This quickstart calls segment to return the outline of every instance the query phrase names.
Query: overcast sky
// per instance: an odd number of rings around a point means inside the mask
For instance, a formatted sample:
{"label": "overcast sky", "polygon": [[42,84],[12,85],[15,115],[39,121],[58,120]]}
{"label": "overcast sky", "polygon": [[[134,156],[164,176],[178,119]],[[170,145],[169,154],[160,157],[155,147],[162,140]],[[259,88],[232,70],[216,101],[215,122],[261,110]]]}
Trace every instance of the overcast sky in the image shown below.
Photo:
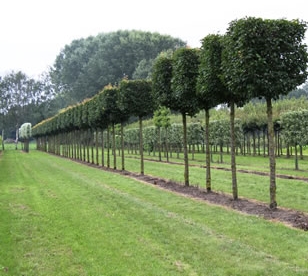
{"label": "overcast sky", "polygon": [[0,0],[0,75],[4,75],[12,70],[16,71],[21,70],[32,78],[48,70],[48,67],[53,65],[55,58],[66,44],[70,44],[72,40],[108,32],[120,30],[137,30],[157,32],[185,40],[191,47],[200,47],[200,40],[208,34],[217,33],[224,34],[230,22],[235,19],[251,16],[274,19],[284,18],[289,19],[300,19],[308,22],[308,0],[302,0],[215,0],[210,1],[204,0],[110,0]]}

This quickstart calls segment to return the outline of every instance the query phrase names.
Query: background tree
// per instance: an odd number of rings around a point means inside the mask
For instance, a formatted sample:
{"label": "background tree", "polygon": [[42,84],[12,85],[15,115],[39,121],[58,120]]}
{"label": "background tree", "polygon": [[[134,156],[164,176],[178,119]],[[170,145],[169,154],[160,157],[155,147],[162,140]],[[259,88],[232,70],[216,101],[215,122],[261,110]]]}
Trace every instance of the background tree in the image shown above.
{"label": "background tree", "polygon": [[28,77],[27,75],[20,71],[16,72],[12,71],[2,78],[0,78],[0,127],[6,134],[6,136],[11,138],[16,137],[16,125],[20,126],[24,121],[28,121],[33,125],[49,117],[50,115],[48,106],[54,95],[53,88],[46,73],[41,75],[37,80]]}
{"label": "background tree", "polygon": [[186,44],[179,39],[173,38],[170,36],[147,32],[139,31],[126,31],[128,30],[96,35],[96,37],[89,37],[85,39],[75,40],[69,45],[66,45],[57,57],[51,72],[52,79],[66,106],[79,102],[86,98],[93,96],[109,84],[118,84],[125,75],[131,78],[149,77],[151,70],[151,63],[157,56],[160,52],[184,46]]}
{"label": "background tree", "polygon": [[279,95],[283,95],[287,94],[305,81],[307,76],[307,63],[308,59],[306,46],[303,42],[307,24],[297,20],[290,21],[282,19],[278,20],[264,20],[260,18],[249,17],[231,22],[227,32],[226,49],[226,61],[224,70],[227,83],[231,90],[238,95],[247,95],[248,98],[259,97],[264,97],[266,101],[267,107],[269,146],[270,172],[270,208],[277,208],[276,195],[276,174],[275,153],[274,132],[272,115],[272,99],[278,99]]}
{"label": "background tree", "polygon": [[299,170],[298,161],[298,149],[297,151],[298,146],[304,146],[308,144],[308,135],[307,131],[308,127],[308,110],[303,110],[299,111],[294,111],[283,113],[281,116],[281,123],[283,130],[283,138],[287,144],[294,147],[295,155],[295,170]]}
{"label": "background tree", "polygon": [[165,130],[165,138],[166,150],[167,162],[168,160],[168,148],[167,143],[168,137],[167,132],[167,128],[170,127],[170,110],[166,107],[162,106],[155,110],[153,118],[154,124],[157,127],[158,131],[158,142],[159,150],[158,148],[159,156],[159,161],[163,160],[162,159],[161,156],[162,136],[161,132],[161,128],[164,128]]}

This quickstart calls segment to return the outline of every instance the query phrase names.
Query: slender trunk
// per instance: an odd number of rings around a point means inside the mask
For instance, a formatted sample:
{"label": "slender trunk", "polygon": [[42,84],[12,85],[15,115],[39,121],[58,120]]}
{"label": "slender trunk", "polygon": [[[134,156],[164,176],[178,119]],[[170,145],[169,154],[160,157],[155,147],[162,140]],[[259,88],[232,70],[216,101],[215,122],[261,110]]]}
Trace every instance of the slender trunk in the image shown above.
{"label": "slender trunk", "polygon": [[263,155],[265,158],[266,154],[266,130],[264,127],[263,132]]}
{"label": "slender trunk", "polygon": [[303,160],[303,148],[300,144],[300,159]]}
{"label": "slender trunk", "polygon": [[192,160],[194,160],[195,156],[195,145],[193,142],[192,147],[192,153],[191,151],[192,155]]}
{"label": "slender trunk", "polygon": [[294,146],[295,158],[295,170],[298,170],[299,169],[298,162],[298,154],[297,145]]}
{"label": "slender trunk", "polygon": [[185,167],[184,170],[184,180],[185,186],[189,186],[189,169],[188,158],[187,141],[187,129],[186,114],[184,113],[182,113],[183,131],[183,138],[184,162]]}
{"label": "slender trunk", "polygon": [[116,149],[115,134],[115,125],[116,124],[112,123],[112,145],[113,149],[112,150],[113,154],[114,166],[113,165],[114,169],[115,171],[117,167],[116,158]]}
{"label": "slender trunk", "polygon": [[107,140],[106,138],[107,142],[107,168],[110,168],[110,134],[109,125],[107,128]]}
{"label": "slender trunk", "polygon": [[220,163],[221,163],[225,162],[223,160],[223,144],[221,141],[220,146]]}
{"label": "slender trunk", "polygon": [[286,146],[286,157],[289,158],[290,158],[290,147],[288,143]]}
{"label": "slender trunk", "polygon": [[211,190],[211,167],[210,169],[211,161],[210,150],[209,131],[209,118],[210,116],[208,108],[206,111],[205,109],[205,137],[206,155],[206,188],[207,192],[210,192]]}
{"label": "slender trunk", "polygon": [[122,169],[124,172],[125,168],[125,164],[124,151],[124,129],[123,122],[121,122],[121,153],[122,151],[121,157]]}
{"label": "slender trunk", "polygon": [[19,136],[18,138],[19,130],[18,125],[16,125],[16,131],[15,146],[16,151],[18,148],[18,142]]}
{"label": "slender trunk", "polygon": [[258,152],[258,156],[262,155],[261,154],[260,147],[260,132],[258,129],[257,136],[257,142]]}
{"label": "slender trunk", "polygon": [[105,153],[104,149],[105,145],[104,144],[104,131],[102,128],[101,135],[102,150],[102,167],[106,166],[105,165],[105,160],[104,151]]}
{"label": "slender trunk", "polygon": [[4,143],[4,130],[2,130],[2,146],[1,144],[2,147],[3,152],[5,150]]}
{"label": "slender trunk", "polygon": [[169,144],[168,139],[169,141],[168,133],[168,129],[166,126],[165,131],[165,143],[166,157],[168,163],[169,161]]}
{"label": "slender trunk", "polygon": [[99,159],[98,148],[99,150],[98,143],[98,130],[96,127],[95,136],[95,141],[96,155],[96,165],[99,165]]}
{"label": "slender trunk", "polygon": [[255,131],[254,129],[252,133],[253,145],[253,156],[256,156],[256,136]]}
{"label": "slender trunk", "polygon": [[91,152],[91,163],[94,164],[94,137],[92,129],[90,131],[90,136]]}
{"label": "slender trunk", "polygon": [[140,133],[139,141],[140,143],[139,144],[140,160],[140,171],[141,175],[144,175],[144,163],[143,146],[143,140],[142,129],[143,131],[142,126],[142,117],[139,117],[139,135]]}
{"label": "slender trunk", "polygon": [[267,106],[268,127],[268,151],[269,155],[270,171],[270,207],[271,209],[275,209],[277,208],[276,195],[276,169],[275,150],[274,131],[272,115],[272,105],[271,98],[266,98]]}
{"label": "slender trunk", "polygon": [[90,163],[90,140],[89,135],[90,137],[89,132],[90,131],[89,128],[86,132],[86,147],[87,159],[87,163]]}
{"label": "slender trunk", "polygon": [[236,170],[235,143],[235,130],[234,126],[235,110],[235,105],[233,101],[230,104],[230,126],[231,146],[231,161],[232,181],[232,187],[233,199],[236,200],[238,199],[238,192],[237,181]]}
{"label": "slender trunk", "polygon": [[86,139],[86,135],[84,129],[83,132],[83,160],[85,163],[86,159],[86,141],[87,143]]}
{"label": "slender trunk", "polygon": [[158,127],[158,140],[159,138],[158,145],[158,149],[159,157],[159,161],[162,161],[161,154],[161,127]]}

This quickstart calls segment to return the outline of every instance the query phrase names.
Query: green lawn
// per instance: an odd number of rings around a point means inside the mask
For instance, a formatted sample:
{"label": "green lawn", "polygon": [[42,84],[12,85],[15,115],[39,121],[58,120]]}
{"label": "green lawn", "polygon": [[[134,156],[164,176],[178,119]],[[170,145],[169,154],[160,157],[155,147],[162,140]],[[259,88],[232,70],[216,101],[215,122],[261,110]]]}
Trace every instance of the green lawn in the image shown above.
{"label": "green lawn", "polygon": [[[156,275],[308,275],[308,237],[306,232],[289,228],[281,224],[267,221],[257,217],[245,215],[171,193],[143,183],[115,174],[89,167],[61,158],[35,151],[28,154],[13,150],[6,150],[0,158],[0,221],[0,275]],[[159,163],[147,162],[146,171],[155,170],[160,173],[167,172],[171,178],[182,173],[182,166],[173,166],[167,169]],[[126,162],[128,167],[138,167],[138,160]]]}

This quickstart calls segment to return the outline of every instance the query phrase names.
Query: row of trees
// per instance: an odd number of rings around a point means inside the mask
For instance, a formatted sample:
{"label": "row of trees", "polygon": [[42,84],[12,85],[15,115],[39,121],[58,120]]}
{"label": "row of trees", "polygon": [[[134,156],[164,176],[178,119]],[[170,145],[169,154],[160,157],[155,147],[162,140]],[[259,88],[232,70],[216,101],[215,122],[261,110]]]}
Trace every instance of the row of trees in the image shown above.
{"label": "row of trees", "polygon": [[[306,68],[308,59],[306,47],[302,42],[306,29],[306,23],[296,20],[292,21],[282,20],[265,20],[258,18],[245,18],[231,22],[226,36],[210,35],[203,39],[201,49],[179,48],[172,54],[161,54],[155,62],[152,77],[152,85],[149,81],[141,80],[131,81],[125,80],[121,81],[118,87],[107,88],[101,93],[80,105],[73,107],[35,127],[37,137],[68,132],[79,129],[107,128],[110,124],[113,129],[115,123],[120,122],[123,129],[123,122],[131,116],[135,116],[139,119],[140,137],[141,173],[144,173],[143,163],[142,126],[142,118],[150,114],[159,106],[164,106],[178,112],[182,115],[184,160],[185,164],[184,177],[185,185],[189,185],[188,154],[187,147],[187,115],[193,116],[201,109],[205,109],[206,165],[206,190],[211,191],[209,132],[209,109],[226,102],[230,108],[230,121],[232,185],[233,198],[238,199],[236,173],[235,150],[235,105],[241,106],[254,97],[264,97],[267,105],[269,155],[270,159],[270,208],[277,208],[276,197],[275,156],[274,131],[272,116],[272,100],[289,92],[305,81],[307,74]],[[108,89],[114,90],[112,99],[107,105]]]}
{"label": "row of trees", "polygon": [[2,78],[0,76],[0,128],[5,133],[6,137],[13,137],[13,133],[17,141],[19,127],[20,127],[23,122],[28,121],[35,124],[52,115],[51,111],[50,100],[55,96],[48,75],[44,74],[37,80],[29,77],[20,71],[16,72],[12,71]]}
{"label": "row of trees", "polygon": [[137,31],[119,31],[108,33],[103,33],[83,39],[74,40],[63,48],[56,58],[53,66],[49,68],[48,72],[44,73],[36,79],[32,78],[21,72],[10,72],[0,79],[0,130],[4,130],[5,136],[11,138],[16,137],[19,128],[23,122],[30,122],[34,125],[56,114],[63,108],[81,102],[86,98],[91,97],[98,93],[102,88],[110,83],[118,83],[124,76],[128,76],[132,79],[145,79],[150,77],[152,64],[156,56],[162,51],[173,50],[186,44],[182,40],[157,33]]}
{"label": "row of trees", "polygon": [[[234,113],[235,104],[240,106],[249,100],[256,97],[264,97],[267,105],[270,169],[270,207],[275,209],[277,205],[276,198],[275,156],[274,131],[272,113],[272,99],[277,99],[281,95],[287,94],[298,85],[304,82],[307,76],[307,55],[306,46],[302,44],[306,28],[306,23],[297,21],[277,20],[264,20],[256,18],[247,18],[231,22],[226,36],[210,35],[203,39],[200,57],[199,75],[190,67],[196,62],[197,57],[192,58],[186,65],[184,59],[180,63],[190,81],[185,82],[184,86],[175,87],[176,80],[174,63],[169,57],[161,57],[161,61],[156,66],[153,76],[153,82],[159,85],[155,89],[161,104],[181,112],[183,116],[184,134],[185,140],[185,114],[193,115],[195,110],[188,106],[183,109],[177,106],[179,99],[185,102],[185,88],[189,88],[192,103],[196,100],[200,107],[204,108],[206,116],[206,145],[207,189],[210,190],[210,173],[209,134],[209,109],[226,102],[230,108],[231,162],[233,199],[238,199],[237,189],[235,153]],[[188,176],[185,171],[185,184],[188,184]],[[165,74],[169,67],[170,75]],[[184,160],[187,159],[184,147]],[[179,73],[179,78],[185,79]],[[166,102],[166,95],[169,96]]]}

